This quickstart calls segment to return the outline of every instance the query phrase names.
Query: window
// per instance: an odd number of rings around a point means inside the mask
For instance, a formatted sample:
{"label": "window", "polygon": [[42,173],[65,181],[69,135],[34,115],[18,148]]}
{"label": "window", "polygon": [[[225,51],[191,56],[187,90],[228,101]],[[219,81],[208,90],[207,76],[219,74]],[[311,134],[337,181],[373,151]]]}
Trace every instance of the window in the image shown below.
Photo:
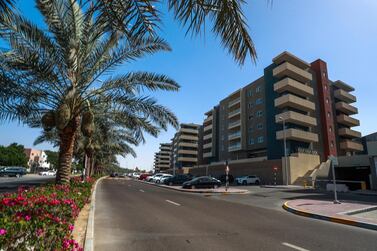
{"label": "window", "polygon": [[253,106],[253,102],[249,102],[248,104],[248,108],[252,108]]}
{"label": "window", "polygon": [[222,135],[221,138],[222,141],[224,141],[224,135]]}
{"label": "window", "polygon": [[248,97],[252,97],[253,93],[252,90],[249,90],[247,94]]}
{"label": "window", "polygon": [[251,113],[248,118],[250,120],[252,120],[254,117]]}
{"label": "window", "polygon": [[259,130],[263,129],[263,124],[261,123],[260,122],[257,126],[257,127]]}
{"label": "window", "polygon": [[256,93],[260,93],[262,89],[261,85],[260,87],[259,85],[256,89]]}
{"label": "window", "polygon": [[326,103],[329,103],[329,99],[327,97],[326,99]]}
{"label": "window", "polygon": [[257,110],[256,116],[258,117],[262,117],[263,115],[263,111],[259,110],[258,112]]}
{"label": "window", "polygon": [[259,136],[257,140],[258,143],[263,143],[264,141],[264,137],[263,136]]}
{"label": "window", "polygon": [[258,98],[256,101],[257,106],[258,105],[263,103],[263,99],[262,98]]}
{"label": "window", "polygon": [[327,114],[327,117],[330,117],[331,115],[329,111]]}
{"label": "window", "polygon": [[332,131],[332,127],[330,125],[329,130],[331,133]]}
{"label": "window", "polygon": [[250,126],[249,129],[249,133],[253,132],[254,130],[252,126]]}
{"label": "window", "polygon": [[249,145],[253,145],[254,144],[254,140],[255,139],[251,138],[249,140]]}

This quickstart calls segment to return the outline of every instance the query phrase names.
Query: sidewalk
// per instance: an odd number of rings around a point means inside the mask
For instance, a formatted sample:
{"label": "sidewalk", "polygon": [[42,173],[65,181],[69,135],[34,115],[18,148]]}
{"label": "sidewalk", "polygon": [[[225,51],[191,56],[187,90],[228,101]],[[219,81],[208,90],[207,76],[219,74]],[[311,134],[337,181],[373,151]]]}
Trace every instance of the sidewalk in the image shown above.
{"label": "sidewalk", "polygon": [[290,212],[303,216],[318,219],[329,221],[337,223],[355,226],[369,229],[373,230],[377,230],[377,204],[364,204],[355,202],[341,202],[341,204],[334,204],[333,201],[318,200],[304,199],[295,199],[284,203],[283,208]]}
{"label": "sidewalk", "polygon": [[225,191],[225,187],[221,187],[214,189],[184,189],[179,186],[171,186],[143,181],[137,180],[140,182],[164,188],[178,191],[192,193],[197,193],[216,194],[248,194],[249,192],[248,190],[244,189],[239,189],[231,187],[229,187],[227,191]]}

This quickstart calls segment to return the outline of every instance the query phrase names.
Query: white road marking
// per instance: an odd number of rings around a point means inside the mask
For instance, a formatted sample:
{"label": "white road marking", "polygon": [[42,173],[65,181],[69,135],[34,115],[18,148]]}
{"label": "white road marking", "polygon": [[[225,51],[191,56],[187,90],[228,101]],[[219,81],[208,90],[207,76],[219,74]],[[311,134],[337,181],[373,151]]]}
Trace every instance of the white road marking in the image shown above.
{"label": "white road marking", "polygon": [[166,202],[170,203],[177,206],[180,206],[180,204],[169,200],[166,200]]}
{"label": "white road marking", "polygon": [[139,191],[144,193],[145,191],[141,189]]}
{"label": "white road marking", "polygon": [[283,242],[282,245],[289,247],[296,250],[303,251],[309,251],[308,249],[302,248],[292,244],[285,242]]}

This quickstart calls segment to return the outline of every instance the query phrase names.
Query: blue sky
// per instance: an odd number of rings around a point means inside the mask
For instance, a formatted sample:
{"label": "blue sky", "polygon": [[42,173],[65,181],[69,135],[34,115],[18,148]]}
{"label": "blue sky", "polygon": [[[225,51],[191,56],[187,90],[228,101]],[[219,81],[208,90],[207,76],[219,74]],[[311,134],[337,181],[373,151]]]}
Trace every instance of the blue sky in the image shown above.
{"label": "blue sky", "polygon": [[[377,92],[376,68],[377,50],[377,1],[367,0],[318,0],[314,1],[292,0],[274,0],[272,6],[268,5],[266,0],[249,1],[244,9],[258,53],[258,59],[255,65],[250,59],[240,68],[220,45],[219,41],[209,32],[199,37],[185,36],[179,24],[173,21],[170,14],[166,13],[164,19],[164,26],[161,35],[168,40],[173,49],[172,53],[161,53],[144,58],[130,65],[119,67],[119,73],[130,71],[141,70],[163,73],[171,77],[180,83],[182,89],[177,93],[158,92],[153,95],[159,102],[173,110],[181,122],[201,123],[204,118],[204,113],[209,110],[227,95],[261,76],[264,68],[270,64],[273,57],[286,50],[309,62],[320,58],[328,63],[330,79],[335,80],[339,79],[355,87],[358,100],[356,104],[360,113],[356,116],[362,123],[358,129],[364,135],[377,131],[377,118],[374,111],[376,103],[374,99]],[[128,157],[119,159],[123,167],[138,167],[149,169],[153,168],[153,153],[158,150],[159,143],[170,141],[176,131],[171,128],[166,132],[162,132],[158,138],[147,137],[147,143],[136,148],[137,158]],[[0,144],[6,145],[15,142],[31,147],[40,130],[30,129],[16,123],[1,123],[0,128]],[[22,0],[20,7],[29,18],[40,24],[38,16],[32,7],[32,1]],[[35,146],[39,149],[51,149],[47,144]]]}

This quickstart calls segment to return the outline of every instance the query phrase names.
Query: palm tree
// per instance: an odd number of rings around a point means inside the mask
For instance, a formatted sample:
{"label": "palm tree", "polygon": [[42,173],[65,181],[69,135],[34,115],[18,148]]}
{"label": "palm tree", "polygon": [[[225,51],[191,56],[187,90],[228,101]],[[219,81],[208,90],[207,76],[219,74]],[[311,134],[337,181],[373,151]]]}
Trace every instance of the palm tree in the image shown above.
{"label": "palm tree", "polygon": [[158,90],[177,91],[180,87],[175,81],[164,75],[145,72],[133,72],[120,75],[112,75],[116,66],[135,60],[145,55],[161,51],[169,51],[170,47],[165,41],[157,36],[129,36],[129,32],[111,29],[111,24],[100,15],[96,14],[95,6],[84,6],[73,0],[37,0],[37,9],[41,12],[47,27],[47,32],[16,13],[0,24],[0,38],[7,42],[10,49],[0,53],[0,120],[17,120],[33,126],[43,126],[46,131],[55,130],[59,136],[59,165],[56,182],[67,183],[69,179],[75,140],[80,127],[83,134],[89,137],[93,132],[93,120],[97,115],[97,108],[105,104],[110,106],[108,113],[120,127],[133,128],[139,132],[144,131],[156,136],[161,129],[166,130],[169,124],[177,128],[178,123],[174,114],[151,98],[142,94],[143,90],[154,91]]}
{"label": "palm tree", "polygon": [[174,18],[184,26],[187,27],[186,34],[198,35],[206,30],[207,25],[214,34],[220,38],[222,44],[239,64],[243,64],[247,55],[250,55],[255,62],[257,55],[254,44],[248,32],[248,28],[245,17],[242,10],[242,6],[246,4],[246,0],[141,0],[89,0],[94,3],[95,7],[99,11],[99,15],[103,15],[103,19],[112,19],[111,28],[118,30],[126,30],[129,34],[136,35],[142,35],[146,33],[155,34],[158,29],[161,22],[161,10],[158,8],[163,8],[163,4],[167,4],[168,10],[173,12]]}
{"label": "palm tree", "polygon": [[0,0],[0,22],[2,18],[2,15],[8,15],[6,16],[10,15],[11,11],[11,10],[14,6],[14,0]]}

